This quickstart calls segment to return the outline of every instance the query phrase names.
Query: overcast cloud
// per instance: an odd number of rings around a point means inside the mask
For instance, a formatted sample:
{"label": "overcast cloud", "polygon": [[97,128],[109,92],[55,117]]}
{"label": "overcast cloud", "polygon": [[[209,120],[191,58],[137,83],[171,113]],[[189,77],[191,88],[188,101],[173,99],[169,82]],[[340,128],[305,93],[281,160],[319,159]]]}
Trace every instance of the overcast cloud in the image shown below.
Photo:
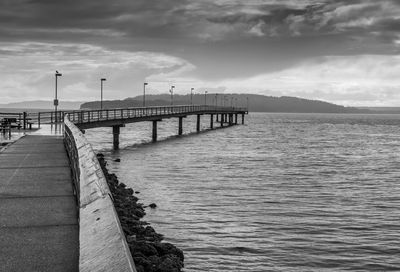
{"label": "overcast cloud", "polygon": [[100,77],[106,77],[105,99],[120,99],[141,94],[143,81],[149,82],[149,93],[166,93],[171,84],[175,84],[177,92],[186,93],[194,86],[197,91],[214,90],[229,92],[245,92],[279,96],[286,95],[318,99],[348,105],[400,105],[399,87],[400,61],[400,1],[393,0],[338,0],[282,0],[200,0],[141,0],[89,1],[67,0],[0,0],[0,103],[32,99],[52,99],[54,90],[54,71],[58,70],[63,73],[60,83],[60,100],[83,100],[98,99]]}

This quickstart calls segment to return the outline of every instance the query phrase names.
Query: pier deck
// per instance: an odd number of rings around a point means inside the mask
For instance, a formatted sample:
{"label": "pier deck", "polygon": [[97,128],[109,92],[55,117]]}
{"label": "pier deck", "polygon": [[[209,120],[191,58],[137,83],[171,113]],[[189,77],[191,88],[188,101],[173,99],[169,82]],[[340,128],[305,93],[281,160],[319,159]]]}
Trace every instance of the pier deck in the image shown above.
{"label": "pier deck", "polygon": [[79,234],[78,215],[75,196],[73,194],[69,162],[63,143],[62,136],[29,135],[20,139],[0,154],[0,271],[78,271],[79,253]]}

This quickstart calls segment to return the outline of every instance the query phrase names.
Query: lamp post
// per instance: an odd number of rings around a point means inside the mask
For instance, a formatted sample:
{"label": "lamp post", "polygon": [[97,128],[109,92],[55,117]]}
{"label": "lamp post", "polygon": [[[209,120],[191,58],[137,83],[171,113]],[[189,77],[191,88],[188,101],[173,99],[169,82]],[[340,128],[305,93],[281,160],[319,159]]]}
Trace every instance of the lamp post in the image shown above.
{"label": "lamp post", "polygon": [[193,105],[193,92],[194,88],[191,88],[191,96],[190,97],[191,105]]}
{"label": "lamp post", "polygon": [[171,94],[171,105],[173,105],[173,90],[175,87],[176,86],[171,86],[170,92]]}
{"label": "lamp post", "polygon": [[149,84],[145,82],[143,86],[143,107],[145,107],[145,94],[146,86]]}
{"label": "lamp post", "polygon": [[105,78],[101,78],[101,104],[100,107],[102,111],[103,108],[103,82],[107,80]]}
{"label": "lamp post", "polygon": [[57,81],[58,77],[63,75],[57,71],[56,70],[55,77],[55,97],[54,101],[55,111],[55,121],[57,124],[57,108],[59,103],[58,98]]}
{"label": "lamp post", "polygon": [[205,97],[204,95],[205,101],[205,105],[207,105],[207,93],[209,92],[205,91]]}

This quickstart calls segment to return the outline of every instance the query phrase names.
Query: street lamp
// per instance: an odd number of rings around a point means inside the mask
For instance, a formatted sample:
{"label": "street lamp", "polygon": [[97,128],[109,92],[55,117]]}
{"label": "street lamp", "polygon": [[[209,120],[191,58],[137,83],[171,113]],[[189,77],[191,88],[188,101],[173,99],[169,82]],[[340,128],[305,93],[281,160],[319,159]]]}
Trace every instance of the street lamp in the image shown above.
{"label": "street lamp", "polygon": [[101,78],[101,111],[103,108],[103,82],[107,80],[105,78]]}
{"label": "street lamp", "polygon": [[207,105],[207,93],[209,92],[205,91],[205,105]]}
{"label": "street lamp", "polygon": [[190,96],[191,105],[193,105],[193,92],[194,88],[191,88],[191,98]]}
{"label": "street lamp", "polygon": [[145,82],[143,88],[143,107],[145,107],[145,95],[146,85],[147,85],[149,84]]}
{"label": "street lamp", "polygon": [[215,106],[218,106],[217,102],[218,94],[215,94]]}
{"label": "street lamp", "polygon": [[63,75],[57,71],[56,70],[55,77],[55,97],[54,101],[55,111],[55,121],[57,124],[57,109],[59,102],[57,96],[58,98],[57,85],[57,79],[60,75],[61,76]]}
{"label": "street lamp", "polygon": [[171,86],[170,92],[171,94],[171,105],[173,105],[173,90],[175,87],[176,86]]}

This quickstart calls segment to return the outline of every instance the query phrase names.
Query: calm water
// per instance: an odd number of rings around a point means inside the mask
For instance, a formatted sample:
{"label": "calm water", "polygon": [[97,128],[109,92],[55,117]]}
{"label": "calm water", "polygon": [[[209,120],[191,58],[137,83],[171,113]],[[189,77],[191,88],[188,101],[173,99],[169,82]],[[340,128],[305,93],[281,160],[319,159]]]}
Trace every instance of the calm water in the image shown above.
{"label": "calm water", "polygon": [[[97,150],[102,150],[108,156],[111,171],[115,172],[123,182],[140,192],[139,196],[144,204],[155,202],[159,207],[155,210],[148,210],[145,220],[150,221],[155,229],[166,236],[166,240],[176,244],[185,251],[185,271],[341,271],[345,270],[374,271],[400,270],[400,115],[364,115],[252,114],[246,118],[246,125],[206,132],[201,134],[177,138],[167,138],[177,132],[177,119],[165,120],[159,124],[162,141],[155,144],[146,144],[151,138],[151,124],[145,123],[132,124],[122,129],[122,149],[118,152],[110,152],[112,139],[111,128],[88,130],[86,134]],[[186,134],[195,131],[195,123],[185,120]],[[207,127],[209,122],[207,117],[202,126]],[[122,158],[120,163],[112,162],[116,158]]]}

